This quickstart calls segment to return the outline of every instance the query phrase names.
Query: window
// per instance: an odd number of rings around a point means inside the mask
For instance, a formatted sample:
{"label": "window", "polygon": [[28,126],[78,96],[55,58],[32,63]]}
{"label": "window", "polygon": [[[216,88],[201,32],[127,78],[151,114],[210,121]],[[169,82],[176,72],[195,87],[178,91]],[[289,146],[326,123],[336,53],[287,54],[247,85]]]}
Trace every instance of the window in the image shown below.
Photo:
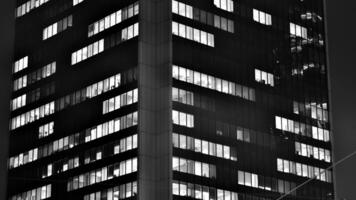
{"label": "window", "polygon": [[80,3],[84,1],[85,0],[73,0],[73,6],[75,6]]}
{"label": "window", "polygon": [[205,45],[212,47],[214,47],[214,35],[191,27],[173,21],[172,24],[172,32],[173,34],[187,39],[192,40]]}
{"label": "window", "polygon": [[255,69],[255,79],[256,81],[264,84],[269,85],[273,87],[274,85],[274,75],[257,69]]}
{"label": "window", "polygon": [[313,118],[311,119],[316,119],[321,121],[328,122],[328,114],[327,105],[320,103],[313,102],[307,103],[301,103],[294,101],[293,102],[294,108],[293,110],[295,114],[298,114],[303,115],[309,117]]}
{"label": "window", "polygon": [[139,28],[138,23],[135,23],[135,24],[123,29],[122,32],[122,36],[121,34],[122,38],[121,36],[122,41],[128,40],[134,37],[138,36],[139,32]]}
{"label": "window", "polygon": [[[72,56],[71,65],[74,65],[95,55],[104,51],[104,39],[102,39],[98,41],[83,48],[73,53],[72,52]],[[90,49],[89,54],[87,53],[88,49]]]}
{"label": "window", "polygon": [[45,40],[52,37],[53,36],[65,30],[73,25],[72,15],[69,16],[47,27],[43,30],[43,40]]}
{"label": "window", "polygon": [[134,89],[125,93],[112,98],[103,102],[103,114],[105,114],[113,111],[119,109],[124,106],[130,105],[137,102],[138,100],[138,89]]}
{"label": "window", "polygon": [[188,197],[196,199],[200,199],[207,200],[211,199],[226,200],[238,200],[238,196],[237,193],[225,190],[218,189],[213,187],[211,187],[195,184],[185,182],[181,182],[174,180],[173,181],[172,186],[173,190],[173,194],[179,196]]}
{"label": "window", "polygon": [[31,72],[28,76],[29,76],[28,80],[28,84],[31,84],[41,80],[48,77],[52,75],[56,72],[56,62],[51,62],[53,63],[48,64],[45,66],[35,71]]}
{"label": "window", "polygon": [[[174,78],[181,81],[187,82],[193,84],[213,90],[227,94],[240,97],[251,101],[255,101],[255,90],[226,80],[222,80],[216,77],[190,70],[179,66],[173,65],[172,76]],[[243,86],[245,94],[243,95],[241,91]],[[207,84],[203,84],[204,81],[207,81]],[[202,82],[202,78],[203,76],[203,80]]]}
{"label": "window", "polygon": [[214,4],[216,7],[229,12],[233,12],[234,10],[234,2],[231,0],[214,0]]}
{"label": "window", "polygon": [[[25,152],[10,158],[10,162],[9,168],[12,169],[36,160],[53,154],[62,151],[72,148],[81,144],[89,142],[114,133],[114,132],[118,131],[137,125],[137,121],[138,113],[134,112],[118,118],[109,121],[87,129],[79,133],[74,134],[57,140],[43,146]],[[137,148],[137,136],[132,138],[132,148]],[[32,159],[24,162],[22,158],[24,154],[29,155]],[[48,153],[44,154],[43,152],[47,152],[47,149],[52,149],[52,151]],[[126,142],[128,149],[130,143]],[[37,155],[40,150],[41,154]],[[122,148],[126,148],[124,145]],[[21,160],[21,162],[17,161]]]}
{"label": "window", "polygon": [[25,94],[23,95],[22,95],[12,100],[11,105],[11,110],[13,111],[24,106],[26,106],[26,94]]}
{"label": "window", "polygon": [[315,159],[321,160],[327,162],[331,162],[330,151],[326,149],[321,148],[312,146],[310,145],[297,142],[295,142],[295,150],[297,155],[299,155],[307,157],[311,157]]}
{"label": "window", "polygon": [[84,196],[84,200],[91,200],[106,199],[110,200],[114,199],[115,200],[133,197],[134,196],[136,196],[137,192],[137,182],[131,182],[124,184],[111,188],[102,190],[102,191],[91,193]]}
{"label": "window", "polygon": [[[88,37],[90,37],[111,27],[122,22],[123,21],[132,17],[138,14],[139,14],[139,3],[137,2],[135,3],[130,5],[111,14],[89,25],[88,30]],[[105,26],[103,26],[99,25],[101,24]]]}
{"label": "window", "polygon": [[56,111],[54,110],[55,104],[55,102],[54,101],[47,104],[41,106],[35,109],[31,110],[27,112],[17,116],[11,119],[11,130],[13,130],[20,127],[38,120],[42,118],[52,114]]}
{"label": "window", "polygon": [[191,19],[194,17],[192,17],[193,15],[193,8],[190,6],[180,2],[173,0],[172,3],[172,12]]}
{"label": "window", "polygon": [[185,113],[173,110],[172,113],[172,117],[173,123],[181,126],[185,126],[189,128],[193,128],[194,126],[194,116],[190,114]]}
{"label": "window", "polygon": [[189,105],[194,105],[194,93],[192,92],[177,88],[172,87],[172,100],[178,102]]}
{"label": "window", "polygon": [[240,171],[238,171],[238,183],[239,185],[243,185],[251,187],[257,188],[259,187],[258,180],[258,175],[253,173],[246,172]]}
{"label": "window", "polygon": [[[331,177],[326,179],[326,177],[322,175],[326,173],[328,174],[331,173],[330,170],[328,170],[316,167],[290,161],[277,158],[277,167],[278,165],[277,171],[287,173],[293,174],[299,176],[311,178],[315,178],[318,180],[331,183],[332,181]],[[283,164],[283,169],[282,166],[282,162]],[[324,173],[321,172],[326,172]]]}
{"label": "window", "polygon": [[16,13],[16,17],[20,17],[23,16],[28,13],[34,9],[39,7],[44,4],[48,2],[50,0],[30,0],[22,4],[18,7],[17,6]]}
{"label": "window", "polygon": [[[304,136],[311,137],[314,139],[326,142],[330,142],[330,133],[328,130],[308,125],[303,123],[295,122],[295,121],[284,118],[277,116],[275,118],[276,125],[276,129],[280,129],[279,130],[291,132],[297,134],[301,134]],[[308,131],[305,131],[306,127],[308,127]]]}
{"label": "window", "polygon": [[52,188],[50,183],[49,185],[47,185],[37,188],[12,196],[10,199],[35,199],[39,200],[46,199],[51,197],[51,192]]}
{"label": "window", "polygon": [[271,15],[261,11],[254,9],[253,10],[253,20],[260,23],[266,25],[270,25],[268,26],[272,25],[272,19]]}
{"label": "window", "polygon": [[308,37],[307,33],[307,29],[305,27],[292,23],[290,23],[290,34],[293,36],[300,37],[304,39],[307,39]]}
{"label": "window", "polygon": [[48,136],[52,134],[54,130],[54,122],[49,122],[51,123],[48,123],[39,127],[39,138],[43,138]]}
{"label": "window", "polygon": [[28,56],[24,57],[15,62],[13,69],[13,73],[16,73],[28,67]]}
{"label": "window", "polygon": [[19,78],[15,80],[13,86],[13,90],[16,91],[18,90],[26,87],[28,83],[27,82],[27,75],[24,76]]}
{"label": "window", "polygon": [[[68,179],[67,186],[67,191],[71,191],[75,190],[95,184],[103,182],[113,178],[112,175],[113,174],[118,177],[121,176],[132,173],[137,171],[137,158],[133,158],[126,160],[116,163],[112,165],[106,166],[102,168],[90,171],[81,175],[72,177]],[[91,178],[89,179],[84,179],[84,180],[83,184],[78,184],[79,178],[80,176],[89,177]],[[134,191],[135,193],[138,191]]]}
{"label": "window", "polygon": [[[215,177],[216,173],[216,167],[213,165],[207,163],[203,163],[198,161],[191,160],[177,157],[173,157],[172,160],[172,168],[174,171],[178,171],[184,173],[192,174],[197,176],[201,176],[209,178],[211,178]],[[195,168],[194,169],[194,170],[191,169]]]}

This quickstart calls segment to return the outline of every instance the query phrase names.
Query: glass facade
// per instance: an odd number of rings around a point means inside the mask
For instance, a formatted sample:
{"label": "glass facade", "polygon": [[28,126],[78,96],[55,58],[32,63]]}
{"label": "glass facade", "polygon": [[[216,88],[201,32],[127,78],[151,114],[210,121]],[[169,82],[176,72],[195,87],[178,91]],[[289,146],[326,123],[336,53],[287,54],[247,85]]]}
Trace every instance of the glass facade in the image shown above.
{"label": "glass facade", "polygon": [[[332,134],[330,130],[328,82],[324,21],[323,0],[287,0],[159,0],[154,2],[145,0],[114,1],[70,0],[16,0],[16,34],[14,58],[12,69],[12,98],[10,104],[10,144],[8,164],[8,199],[15,200],[40,199],[71,199],[94,200],[106,199],[175,200],[197,199],[210,200],[273,200],[287,193],[287,199],[315,199],[328,200],[333,198],[333,171],[328,168],[332,163]],[[309,178],[316,179],[295,191],[292,189]]]}

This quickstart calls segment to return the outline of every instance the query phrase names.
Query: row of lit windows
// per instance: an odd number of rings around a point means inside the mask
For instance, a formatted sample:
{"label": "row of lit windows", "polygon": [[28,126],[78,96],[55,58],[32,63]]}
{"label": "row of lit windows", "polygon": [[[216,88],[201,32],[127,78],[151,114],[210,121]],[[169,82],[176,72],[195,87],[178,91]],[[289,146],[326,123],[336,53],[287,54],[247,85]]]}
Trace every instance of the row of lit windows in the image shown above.
{"label": "row of lit windows", "polygon": [[284,131],[288,131],[293,133],[298,134],[309,137],[311,137],[314,139],[326,142],[330,142],[330,133],[328,130],[304,124],[305,123],[298,122],[281,117],[277,116],[275,117],[276,129],[278,129]]}
{"label": "row of lit windows", "polygon": [[236,154],[236,150],[233,149],[226,145],[219,144],[187,136],[179,134],[173,133],[172,140],[173,138],[173,147],[183,149],[194,151],[200,153],[217,157],[236,161],[237,159]]}
{"label": "row of lit windows", "polygon": [[98,125],[86,130],[85,137],[85,142],[88,142],[105,136],[124,129],[137,125],[138,121],[138,114],[139,113],[135,112],[125,116],[117,118],[108,122]]}
{"label": "row of lit windows", "polygon": [[136,181],[134,182],[130,182],[122,185],[107,189],[104,189],[100,191],[85,195],[84,198],[84,200],[113,200],[124,199],[136,196],[137,194],[137,183]]}
{"label": "row of lit windows", "polygon": [[11,110],[13,111],[26,105],[26,94],[22,95],[12,100],[11,105]]}
{"label": "row of lit windows", "polygon": [[307,33],[307,29],[305,27],[292,23],[290,23],[290,34],[294,36],[304,38],[302,39],[307,39],[308,37]]}
{"label": "row of lit windows", "polygon": [[332,175],[331,171],[313,166],[308,165],[299,163],[292,161],[285,160],[278,158],[277,161],[277,170],[280,172],[288,173],[303,177],[314,178],[318,180],[327,182],[331,183],[332,181]]}
{"label": "row of lit windows", "polygon": [[129,174],[137,171],[137,158],[134,158],[119,162],[118,162],[114,164],[100,168],[101,169],[93,170],[92,171],[73,177],[69,178],[67,185],[67,191],[72,191],[98,183],[100,183],[111,179]]}
{"label": "row of lit windows", "polygon": [[174,124],[187,127],[189,128],[193,128],[194,126],[194,117],[193,115],[182,112],[181,112],[174,110],[172,112],[172,116],[173,124]]}
{"label": "row of lit windows", "polygon": [[95,42],[79,50],[72,53],[71,65],[75,65],[75,64],[87,59],[100,53],[104,51],[104,39],[102,39],[100,40]]}
{"label": "row of lit windows", "polygon": [[28,56],[27,56],[25,57],[24,57],[16,61],[15,62],[13,70],[13,73],[16,73],[28,67]]}
{"label": "row of lit windows", "polygon": [[26,75],[24,76],[23,76],[15,80],[13,86],[13,90],[15,91],[23,88],[27,86],[27,75]]}
{"label": "row of lit windows", "polygon": [[73,6],[74,6],[84,1],[85,0],[73,0]]}
{"label": "row of lit windows", "polygon": [[[28,0],[28,1],[24,3],[17,7],[16,12],[16,17],[20,17],[28,13],[34,9],[37,8],[51,0]],[[73,0],[73,6],[74,6],[84,1],[85,0]]]}
{"label": "row of lit windows", "polygon": [[46,137],[50,135],[54,132],[54,122],[52,122],[54,121],[50,122],[39,127],[39,137],[40,139]]}
{"label": "row of lit windows", "polygon": [[88,37],[90,37],[111,27],[117,24],[138,14],[139,12],[139,6],[138,2],[135,3],[130,5],[111,14],[89,25],[88,30]]}
{"label": "row of lit windows", "polygon": [[[296,187],[296,183],[273,178],[266,177],[256,174],[242,171],[238,171],[238,184],[246,186],[265,190],[270,191],[282,193],[286,193],[290,192],[290,190]],[[297,195],[295,191],[290,194],[295,195]]]}
{"label": "row of lit windows", "polygon": [[295,150],[297,155],[314,158],[320,160],[327,162],[331,162],[331,155],[330,151],[326,149],[320,148],[306,144],[295,142]]}
{"label": "row of lit windows", "polygon": [[253,173],[246,172],[240,171],[238,171],[238,184],[247,186],[257,188],[259,187],[258,180],[258,175]]}
{"label": "row of lit windows", "polygon": [[233,0],[214,0],[214,4],[216,7],[229,12],[234,12],[234,4]]}
{"label": "row of lit windows", "polygon": [[52,189],[52,185],[50,184],[48,185],[44,185],[46,186],[39,187],[35,189],[27,191],[17,195],[12,196],[10,199],[13,200],[39,200],[46,199],[51,197]]}
{"label": "row of lit windows", "polygon": [[61,98],[56,101],[56,111],[62,110],[72,105],[75,105],[84,101],[88,99],[93,98],[97,96],[112,90],[119,87],[121,84],[121,74],[119,73],[96,83],[90,85],[82,89],[65,96]]}
{"label": "row of lit windows", "polygon": [[195,41],[202,44],[209,46],[214,47],[214,35],[198,29],[182,24],[172,21],[172,32],[173,34],[190,40]]}
{"label": "row of lit windows", "polygon": [[173,180],[172,188],[173,192],[172,190],[173,195],[188,197],[195,198],[193,199],[212,200],[238,200],[238,195],[236,192],[232,192],[227,190],[218,189],[213,187],[205,186],[197,184],[190,183],[179,181]]}
{"label": "row of lit windows", "polygon": [[32,10],[44,4],[45,3],[46,3],[50,0],[28,0],[27,2],[23,4],[18,7],[17,8],[16,17],[20,17],[28,13]]}
{"label": "row of lit windows", "polygon": [[262,24],[267,25],[272,25],[272,16],[270,14],[260,11],[256,9],[253,9],[253,20]]}
{"label": "row of lit windows", "polygon": [[63,159],[52,164],[52,163],[42,168],[41,173],[41,177],[44,178],[51,176],[54,174],[58,174],[64,171],[65,171],[79,167],[79,157],[74,157],[76,158],[68,159]]}
{"label": "row of lit windows", "polygon": [[63,159],[54,163],[49,164],[42,169],[42,178],[48,177],[54,174],[58,174],[65,171],[79,167],[80,165],[87,164],[115,155],[137,148],[137,134],[127,137],[105,145],[87,150],[84,154],[83,159],[84,157],[84,162],[79,160],[79,156],[69,159]]}
{"label": "row of lit windows", "polygon": [[[96,96],[116,88],[121,85],[121,76],[122,75],[118,74],[97,83],[91,85],[70,95],[61,98],[55,102],[50,103],[22,114],[16,117],[11,120],[11,130],[15,129],[37,120],[54,113],[56,108],[57,112],[58,111],[63,109],[71,105],[74,105],[83,101],[88,98],[92,98]],[[55,103],[57,106],[55,109]]]}
{"label": "row of lit windows", "polygon": [[55,108],[55,102],[53,101],[51,102],[46,104],[22,114],[15,117],[11,119],[11,130],[21,127],[29,123],[31,123],[35,121],[45,117],[54,113],[55,111],[54,106]]}
{"label": "row of lit windows", "polygon": [[137,102],[138,100],[138,89],[134,89],[125,93],[109,99],[104,101],[103,104],[103,114],[105,114],[113,111],[119,109],[124,106],[130,105]]}
{"label": "row of lit windows", "polygon": [[255,80],[258,82],[260,82],[264,84],[269,85],[273,87],[274,85],[274,75],[270,73],[265,72],[258,69],[255,69]]}
{"label": "row of lit windows", "polygon": [[52,75],[56,72],[56,62],[51,62],[53,63],[48,64],[45,66],[35,71],[30,73],[28,76],[28,85],[29,85],[36,82],[41,80],[42,79],[46,78]]}
{"label": "row of lit windows", "polygon": [[216,178],[216,166],[211,164],[201,162],[177,157],[173,157],[172,160],[172,168],[174,171],[178,171],[184,173],[193,174],[193,175],[205,177],[210,178]]}
{"label": "row of lit windows", "polygon": [[34,71],[29,74],[19,78],[14,81],[14,91],[21,89],[31,84],[41,80],[42,79],[46,78],[52,75],[56,72],[56,62],[53,62],[41,68]]}
{"label": "row of lit windows", "polygon": [[172,90],[172,100],[178,102],[189,105],[194,105],[194,93],[192,92],[177,88],[173,87]]}
{"label": "row of lit windows", "polygon": [[9,168],[15,168],[37,160],[37,159],[42,158],[67,149],[72,148],[81,144],[89,142],[111,134],[118,131],[137,125],[137,112],[129,114],[104,123],[87,129],[84,131],[59,139],[41,147],[30,150],[15,156],[11,157],[9,161]]}
{"label": "row of lit windows", "polygon": [[328,122],[329,121],[328,116],[328,111],[326,107],[326,104],[324,105],[319,104],[315,103],[310,103],[304,104],[306,103],[301,103],[294,101],[293,102],[293,112],[296,114],[302,114],[306,116],[308,116],[314,119],[320,120],[326,122]]}
{"label": "row of lit windows", "polygon": [[[87,46],[72,53],[71,60],[71,65],[74,65],[89,58],[98,54],[104,51],[104,38],[100,40],[95,42]],[[139,25],[140,24],[136,23],[134,24],[129,26],[121,30],[121,40],[116,42],[116,44],[118,44],[123,41],[131,39],[139,34]]]}
{"label": "row of lit windows", "polygon": [[228,81],[195,71],[174,65],[173,64],[172,76],[176,79],[206,88],[210,89],[227,94],[240,97],[248,100],[255,101],[255,90],[251,88],[244,86],[242,86],[233,82]]}
{"label": "row of lit windows", "polygon": [[65,30],[73,25],[72,15],[69,16],[47,27],[43,30],[43,40],[45,40],[52,37],[53,36]]}
{"label": "row of lit windows", "polygon": [[137,134],[134,135],[130,136],[129,136],[125,138],[121,139],[109,144],[107,144],[103,146],[98,148],[94,148],[85,152],[84,159],[84,164],[86,164],[100,160],[106,157],[107,157],[119,154],[137,148],[138,144],[137,138]]}
{"label": "row of lit windows", "polygon": [[234,23],[232,20],[204,11],[197,8],[193,8],[193,7],[184,3],[173,0],[172,3],[172,12],[179,15],[186,17],[190,19],[193,19],[202,23],[210,25],[223,30],[226,31],[233,33],[234,31]]}
{"label": "row of lit windows", "polygon": [[123,41],[131,39],[134,37],[138,36],[139,32],[139,25],[140,24],[136,23],[132,25],[131,25],[128,27],[123,29],[121,35],[121,40]]}
{"label": "row of lit windows", "polygon": [[193,7],[184,3],[173,0],[172,1],[172,12],[179,15],[192,19],[193,19]]}

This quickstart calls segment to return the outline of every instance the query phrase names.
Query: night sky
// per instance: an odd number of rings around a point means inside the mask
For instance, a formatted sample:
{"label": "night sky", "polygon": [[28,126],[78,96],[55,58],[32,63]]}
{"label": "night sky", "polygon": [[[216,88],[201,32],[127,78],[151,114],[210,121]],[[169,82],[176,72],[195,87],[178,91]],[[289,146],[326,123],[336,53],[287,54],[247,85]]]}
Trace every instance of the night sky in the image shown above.
{"label": "night sky", "polygon": [[[334,157],[337,161],[350,153],[356,151],[356,68],[355,64],[356,54],[356,1],[352,0],[327,0],[327,15],[329,39],[329,46],[331,87],[331,95],[334,143]],[[5,180],[7,145],[7,137],[8,119],[10,96],[10,75],[12,59],[14,32],[14,0],[4,0],[0,5],[0,80],[0,200],[5,200]],[[336,183],[338,199],[356,200],[356,155],[348,160],[340,164],[336,169]]]}

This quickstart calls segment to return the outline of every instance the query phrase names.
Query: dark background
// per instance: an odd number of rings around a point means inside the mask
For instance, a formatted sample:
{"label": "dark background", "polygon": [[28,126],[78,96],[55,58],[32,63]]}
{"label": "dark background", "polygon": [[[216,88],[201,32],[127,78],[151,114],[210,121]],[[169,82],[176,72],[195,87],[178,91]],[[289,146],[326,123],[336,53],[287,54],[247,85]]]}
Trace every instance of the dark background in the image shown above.
{"label": "dark background", "polygon": [[[334,138],[334,158],[338,160],[351,153],[356,151],[356,118],[356,66],[354,66],[356,58],[356,2],[352,0],[327,0],[327,16],[330,64],[330,72],[332,114]],[[14,19],[15,9],[13,0],[6,0],[0,3],[0,200],[5,199],[5,192],[7,144],[7,136],[10,95],[10,75],[11,73],[14,32]],[[356,200],[356,156],[353,157],[342,163],[336,167],[336,174],[337,200],[344,198],[348,200]]]}

